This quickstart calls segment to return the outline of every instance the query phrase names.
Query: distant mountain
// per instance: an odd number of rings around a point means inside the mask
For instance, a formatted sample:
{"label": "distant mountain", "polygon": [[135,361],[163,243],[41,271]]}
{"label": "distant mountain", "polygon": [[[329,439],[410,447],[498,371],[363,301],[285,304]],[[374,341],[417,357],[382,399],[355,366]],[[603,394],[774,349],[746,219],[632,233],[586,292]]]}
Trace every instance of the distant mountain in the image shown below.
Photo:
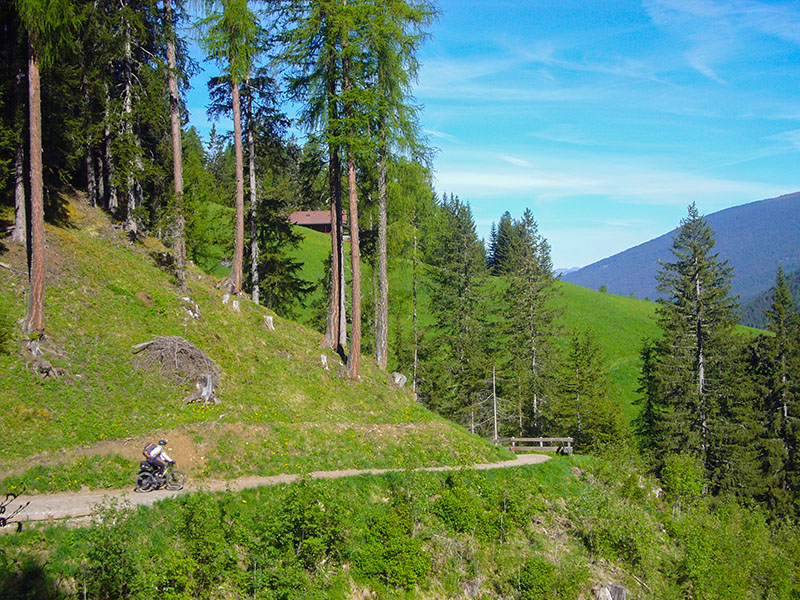
{"label": "distant mountain", "polygon": [[579,270],[579,268],[575,267],[571,268],[558,268],[554,269],[554,275],[557,277],[561,276],[562,277],[568,274],[575,272]]}
{"label": "distant mountain", "polygon": [[[771,308],[774,291],[774,285],[770,289],[764,292],[747,302],[742,304],[741,311],[741,323],[752,327],[765,328],[767,324],[767,319],[764,312]],[[787,283],[790,291],[795,302],[796,307],[800,307],[800,269],[786,276]]]}
{"label": "distant mountain", "polygon": [[[792,273],[800,267],[800,192],[722,210],[705,216],[716,235],[716,251],[734,267],[732,294],[740,296],[740,303],[744,305],[773,286],[778,263],[782,264],[785,273]],[[596,290],[605,285],[608,292],[620,295],[654,299],[658,296],[655,277],[658,267],[657,260],[669,261],[674,258],[670,250],[676,229],[669,233],[563,276],[563,280]]]}

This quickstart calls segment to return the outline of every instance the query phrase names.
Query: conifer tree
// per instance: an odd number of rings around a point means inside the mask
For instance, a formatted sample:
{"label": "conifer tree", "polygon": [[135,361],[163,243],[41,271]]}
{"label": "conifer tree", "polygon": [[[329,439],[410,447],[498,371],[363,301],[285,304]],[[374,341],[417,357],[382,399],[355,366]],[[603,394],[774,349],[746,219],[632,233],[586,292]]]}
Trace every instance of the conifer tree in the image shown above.
{"label": "conifer tree", "polygon": [[658,321],[664,336],[656,341],[647,365],[647,380],[643,384],[652,421],[649,427],[656,435],[649,441],[657,456],[687,451],[698,457],[704,464],[715,490],[744,488],[743,478],[751,478],[753,471],[753,458],[744,442],[752,433],[752,392],[744,388],[742,367],[734,335],[736,301],[729,296],[732,269],[713,252],[715,242],[713,230],[692,203],[675,236],[672,247],[674,262],[660,262],[658,291],[662,294],[657,307]]}
{"label": "conifer tree", "polygon": [[599,452],[625,441],[619,405],[608,394],[609,386],[608,369],[602,356],[601,348],[593,331],[587,329],[582,331],[577,330],[570,333],[568,354],[562,368],[559,393],[552,411],[552,417],[557,430],[574,438],[575,446],[582,452]]}
{"label": "conifer tree", "polygon": [[19,16],[28,38],[28,83],[30,187],[31,191],[30,207],[29,274],[30,285],[28,309],[23,328],[27,334],[44,335],[45,257],[44,226],[44,198],[42,150],[41,80],[40,76],[41,68],[49,66],[53,62],[60,45],[67,44],[75,18],[75,12],[72,0],[16,0]]}
{"label": "conifer tree", "polygon": [[512,223],[513,235],[509,236],[502,264],[503,278],[507,286],[502,295],[503,327],[506,342],[504,367],[510,387],[506,395],[515,399],[518,407],[518,435],[523,435],[527,431],[535,435],[541,435],[543,406],[550,395],[557,363],[553,341],[556,331],[554,320],[556,315],[551,303],[554,293],[554,283],[549,243],[538,233],[538,226],[530,210],[526,209],[521,219]]}
{"label": "conifer tree", "polygon": [[430,407],[445,415],[467,424],[467,412],[479,393],[483,391],[490,358],[485,337],[484,311],[486,266],[483,246],[477,236],[470,206],[452,194],[442,198],[437,219],[437,229],[427,249],[426,259],[431,268],[429,280],[430,290],[430,311],[435,320],[435,327],[426,340],[426,352],[430,357],[426,366],[424,398]]}
{"label": "conifer tree", "polygon": [[248,78],[259,50],[258,43],[259,25],[255,13],[249,9],[248,0],[207,0],[207,6],[209,13],[201,22],[205,29],[202,42],[209,57],[214,59],[223,71],[230,85],[231,104],[234,126],[235,178],[235,220],[234,253],[230,283],[232,292],[237,294],[242,292],[244,252],[244,168],[240,95],[240,86]]}

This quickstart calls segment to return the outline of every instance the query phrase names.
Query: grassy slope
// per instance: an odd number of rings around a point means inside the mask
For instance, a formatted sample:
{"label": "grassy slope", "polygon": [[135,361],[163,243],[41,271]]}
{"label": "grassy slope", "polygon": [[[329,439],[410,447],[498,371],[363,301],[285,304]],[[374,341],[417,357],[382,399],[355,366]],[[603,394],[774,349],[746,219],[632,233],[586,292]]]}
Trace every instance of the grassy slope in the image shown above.
{"label": "grassy slope", "polygon": [[[637,413],[636,403],[640,362],[639,354],[645,339],[653,339],[661,335],[655,320],[655,302],[600,292],[558,280],[555,304],[562,309],[561,324],[565,331],[588,328],[594,331],[604,352],[614,393],[620,402],[626,417],[631,420]],[[410,260],[401,259],[393,262],[390,274],[390,336],[395,333],[397,320],[410,340],[411,320],[412,270]],[[302,228],[305,239],[295,255],[304,263],[303,277],[311,281],[318,281],[323,275],[323,262],[329,252],[329,239],[326,235]],[[419,322],[422,329],[433,324],[425,309],[429,302],[423,269],[421,269],[419,282]],[[313,308],[323,293],[319,289],[299,316],[309,323],[313,318]],[[371,294],[371,269],[365,264],[363,289],[367,303]],[[738,327],[742,335],[754,335],[761,332],[752,328]]]}
{"label": "grassy slope", "polygon": [[[117,454],[134,461],[145,438],[167,435],[175,458],[193,475],[226,476],[248,473],[302,472],[315,469],[459,463],[495,459],[500,452],[415,404],[407,390],[395,390],[367,359],[359,384],[342,377],[337,356],[328,354],[331,371],[321,368],[318,333],[275,315],[276,332],[266,331],[262,317],[272,313],[241,298],[241,313],[222,303],[222,292],[214,288],[214,280],[193,269],[188,280],[192,300],[198,304],[203,318],[193,319],[169,276],[154,266],[152,255],[159,249],[128,245],[100,212],[72,204],[72,227],[48,227],[48,265],[46,307],[49,360],[64,373],[58,380],[38,381],[17,349],[0,355],[0,468],[17,475],[35,466],[36,483],[27,476],[27,487],[44,490],[85,485],[119,485],[130,477],[131,463],[94,458],[76,460],[76,455]],[[211,356],[222,370],[221,403],[213,409],[181,404],[189,389],[150,371],[138,369],[132,346],[159,336],[183,336]],[[25,277],[0,269],[0,311],[8,322],[25,316]],[[24,254],[10,243],[3,252],[2,260],[24,271]]]}

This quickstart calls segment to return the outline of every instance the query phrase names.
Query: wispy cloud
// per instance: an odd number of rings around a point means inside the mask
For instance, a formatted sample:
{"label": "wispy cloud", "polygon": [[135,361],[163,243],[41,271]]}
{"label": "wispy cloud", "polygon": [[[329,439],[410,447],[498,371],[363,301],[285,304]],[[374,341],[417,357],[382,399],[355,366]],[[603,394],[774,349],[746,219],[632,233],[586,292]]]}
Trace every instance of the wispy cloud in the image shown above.
{"label": "wispy cloud", "polygon": [[763,182],[707,177],[697,173],[661,171],[609,163],[587,165],[576,161],[542,169],[531,169],[525,172],[511,171],[501,168],[493,170],[475,165],[474,168],[439,168],[436,177],[439,189],[469,190],[473,198],[510,197],[524,196],[535,198],[540,202],[557,202],[572,198],[603,197],[630,204],[667,206],[672,205],[682,206],[692,201],[702,202],[706,205],[715,200],[721,207],[737,200],[744,201],[786,193],[785,187]]}
{"label": "wispy cloud", "polygon": [[458,142],[458,138],[454,136],[447,133],[430,129],[423,129],[423,132],[435,138],[441,139],[452,142]]}
{"label": "wispy cloud", "polygon": [[644,5],[653,23],[678,39],[683,39],[689,47],[683,52],[687,65],[716,83],[725,84],[727,79],[720,74],[720,69],[732,58],[744,52],[752,52],[749,42],[759,38],[776,38],[794,45],[800,45],[800,7],[795,3],[767,3],[750,0],[645,0]]}
{"label": "wispy cloud", "polygon": [[498,158],[513,165],[520,167],[530,167],[534,166],[528,161],[520,158],[504,155],[498,155]]}

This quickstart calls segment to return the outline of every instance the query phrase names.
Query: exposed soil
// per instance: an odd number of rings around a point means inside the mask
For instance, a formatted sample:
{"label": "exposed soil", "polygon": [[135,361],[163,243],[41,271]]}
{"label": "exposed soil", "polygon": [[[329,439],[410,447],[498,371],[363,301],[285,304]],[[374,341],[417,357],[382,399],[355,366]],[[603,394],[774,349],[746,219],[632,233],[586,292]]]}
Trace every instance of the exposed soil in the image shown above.
{"label": "exposed soil", "polygon": [[[300,478],[299,474],[283,474],[266,477],[249,476],[231,480],[205,480],[199,483],[188,481],[184,489],[180,491],[157,491],[146,493],[137,493],[133,489],[62,493],[25,496],[21,496],[12,502],[6,510],[10,513],[21,504],[30,501],[29,505],[16,519],[22,521],[53,521],[61,519],[90,518],[95,514],[99,504],[115,500],[125,505],[150,505],[162,499],[199,491],[235,491],[262,486],[290,483]],[[537,454],[524,454],[510,461],[477,464],[467,468],[478,470],[487,470],[537,464],[550,460],[549,456]],[[396,470],[389,469],[367,469],[363,470],[350,469],[350,470],[320,471],[307,474],[313,479],[331,479],[369,474],[382,474]],[[426,467],[415,471],[454,471],[454,467]],[[12,531],[10,527],[0,531]],[[173,448],[172,439],[168,450]],[[138,444],[135,449],[140,452]],[[117,447],[116,452],[122,453]]]}

